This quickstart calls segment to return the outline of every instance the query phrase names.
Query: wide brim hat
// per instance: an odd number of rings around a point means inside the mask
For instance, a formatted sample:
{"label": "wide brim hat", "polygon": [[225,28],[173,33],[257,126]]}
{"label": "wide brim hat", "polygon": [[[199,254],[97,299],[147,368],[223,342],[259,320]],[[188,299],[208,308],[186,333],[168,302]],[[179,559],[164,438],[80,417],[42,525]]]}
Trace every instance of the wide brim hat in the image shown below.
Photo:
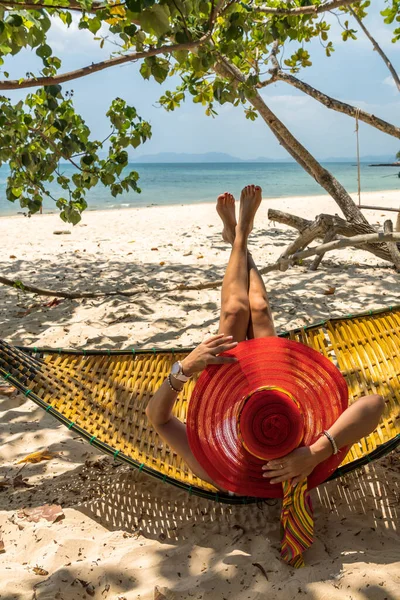
{"label": "wide brim hat", "polygon": [[[261,467],[269,460],[283,457],[299,446],[309,446],[319,438],[323,431],[329,429],[348,405],[348,391],[345,379],[333,363],[317,351],[300,343],[283,338],[269,337],[244,341],[226,355],[234,355],[239,362],[226,365],[213,365],[204,370],[197,382],[189,404],[187,419],[188,441],[195,457],[219,488],[241,495],[269,498],[283,496],[282,484],[271,484]],[[347,447],[318,464],[308,478],[308,489],[313,488],[327,479],[341,463],[348,451]]]}

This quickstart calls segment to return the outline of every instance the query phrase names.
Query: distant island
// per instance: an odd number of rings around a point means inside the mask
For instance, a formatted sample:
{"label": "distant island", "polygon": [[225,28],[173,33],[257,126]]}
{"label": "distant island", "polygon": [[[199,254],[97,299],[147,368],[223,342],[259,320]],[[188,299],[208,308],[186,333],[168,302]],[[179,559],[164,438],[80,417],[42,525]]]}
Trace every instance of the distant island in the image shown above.
{"label": "distant island", "polygon": [[135,157],[133,162],[144,163],[255,163],[287,162],[292,160],[289,158],[282,159],[276,159],[264,157],[259,157],[252,159],[242,159],[226,153],[215,152],[211,152],[199,154],[164,152],[163,152],[152,155],[146,155]]}
{"label": "distant island", "polygon": [[[131,157],[130,162],[143,164],[150,163],[172,163],[176,164],[193,163],[281,163],[296,162],[289,156],[285,158],[258,157],[251,159],[244,159],[233,156],[227,153],[216,152],[200,153],[198,154],[186,153],[162,152],[160,153]],[[368,155],[361,157],[361,162],[374,163],[385,163],[394,161],[392,155],[383,155],[379,156]],[[318,159],[322,162],[329,163],[356,163],[356,157],[328,157]]]}

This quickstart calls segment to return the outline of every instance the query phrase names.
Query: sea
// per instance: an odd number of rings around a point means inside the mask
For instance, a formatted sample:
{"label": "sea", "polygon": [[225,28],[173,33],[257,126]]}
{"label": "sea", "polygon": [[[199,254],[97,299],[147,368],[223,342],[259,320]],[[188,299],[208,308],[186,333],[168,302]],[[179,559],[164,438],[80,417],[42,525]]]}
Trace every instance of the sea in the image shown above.
{"label": "sea", "polygon": [[[222,192],[229,191],[239,197],[241,188],[248,184],[260,185],[263,189],[263,197],[285,197],[319,195],[326,192],[296,163],[283,163],[160,163],[142,164],[136,163],[129,165],[129,169],[137,171],[140,177],[139,182],[141,193],[130,191],[115,198],[111,196],[109,189],[100,184],[87,193],[88,210],[119,209],[160,205],[193,204],[208,202],[214,202],[217,195]],[[400,190],[399,168],[387,167],[372,167],[365,163],[361,163],[361,181],[362,191]],[[357,165],[349,163],[330,163],[323,164],[340,182],[350,192],[357,192]],[[11,203],[6,198],[6,185],[8,173],[8,167],[4,165],[0,169],[0,216],[13,215],[27,211],[19,206],[19,202]],[[45,213],[58,212],[54,201],[45,196],[43,205]],[[50,183],[48,188],[54,198],[66,195],[56,183]],[[75,172],[75,167],[62,164],[62,172],[69,177]]]}

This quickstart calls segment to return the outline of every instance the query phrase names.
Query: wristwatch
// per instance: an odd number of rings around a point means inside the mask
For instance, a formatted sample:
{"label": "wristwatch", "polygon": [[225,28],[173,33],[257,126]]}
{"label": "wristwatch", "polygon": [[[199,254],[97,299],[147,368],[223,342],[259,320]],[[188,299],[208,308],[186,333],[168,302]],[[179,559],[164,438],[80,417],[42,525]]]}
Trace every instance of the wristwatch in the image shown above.
{"label": "wristwatch", "polygon": [[186,382],[191,378],[185,375],[184,376],[182,365],[180,361],[176,361],[172,366],[171,371],[171,375],[176,379],[182,382]]}

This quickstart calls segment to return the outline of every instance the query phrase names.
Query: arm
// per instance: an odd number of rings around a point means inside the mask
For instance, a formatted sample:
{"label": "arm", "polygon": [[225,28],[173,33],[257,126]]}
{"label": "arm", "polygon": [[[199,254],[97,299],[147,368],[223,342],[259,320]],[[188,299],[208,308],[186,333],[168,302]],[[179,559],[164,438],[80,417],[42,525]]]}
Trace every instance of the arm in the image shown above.
{"label": "arm", "polygon": [[[166,379],[151,399],[146,409],[146,415],[161,438],[186,462],[189,467],[198,477],[215,485],[193,455],[187,439],[186,425],[172,414],[173,407],[179,392],[172,389]],[[189,377],[202,370],[209,364],[228,364],[237,361],[234,357],[223,357],[218,355],[235,347],[238,342],[232,342],[232,337],[221,334],[208,339],[201,344],[182,361],[183,373]],[[171,380],[173,387],[180,391],[184,385],[181,381],[171,376]]]}
{"label": "arm", "polygon": [[[375,429],[384,410],[385,402],[381,395],[369,395],[361,398],[343,412],[331,427],[327,430],[335,440],[338,449],[351,445],[370,433]],[[322,435],[315,443],[310,446],[298,448],[283,458],[270,461],[262,467],[266,472],[263,477],[271,478],[271,483],[278,483],[292,478],[294,485],[309,475],[318,464],[330,456],[333,451],[332,444],[326,436]]]}

